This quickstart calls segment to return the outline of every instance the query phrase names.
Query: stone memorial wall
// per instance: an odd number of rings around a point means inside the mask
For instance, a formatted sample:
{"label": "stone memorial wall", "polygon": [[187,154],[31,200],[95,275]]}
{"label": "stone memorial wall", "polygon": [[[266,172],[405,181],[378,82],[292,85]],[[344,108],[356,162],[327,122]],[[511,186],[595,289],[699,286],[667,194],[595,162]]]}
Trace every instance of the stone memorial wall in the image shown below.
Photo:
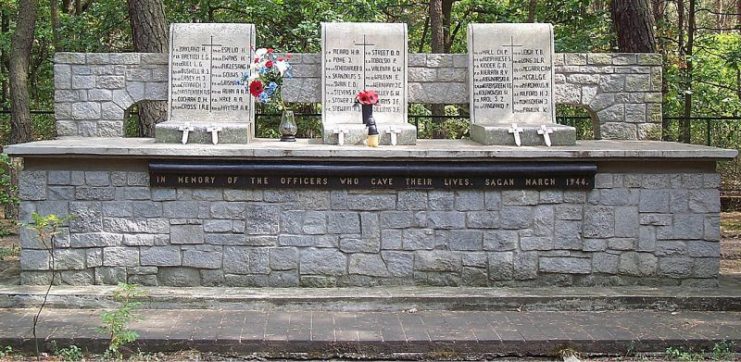
{"label": "stone memorial wall", "polygon": [[[598,171],[589,187],[548,186],[549,173],[541,173],[541,187],[510,189],[494,182],[473,187],[464,177],[449,177],[449,187],[430,190],[381,187],[376,190],[337,186],[325,190],[311,185],[316,180],[290,179],[291,187],[277,188],[255,173],[253,186],[215,186],[208,177],[195,178],[177,187],[158,186],[149,176],[147,160],[54,159],[28,157],[20,181],[21,221],[28,222],[31,212],[76,216],[55,240],[56,267],[64,284],[114,284],[125,281],[151,285],[197,286],[323,286],[424,285],[455,286],[614,285],[627,284],[716,286],[719,266],[719,178],[710,162],[693,169],[684,161],[596,162]],[[22,228],[22,284],[48,284],[50,254],[28,229]],[[413,181],[424,187],[425,179]]]}
{"label": "stone memorial wall", "polygon": [[[167,100],[167,70],[168,58],[166,54],[122,53],[115,54],[87,53],[56,53],[55,58],[55,115],[57,119],[57,131],[60,136],[119,137],[123,135],[124,112],[133,104],[142,100]],[[661,120],[661,56],[654,54],[569,54],[557,53],[554,58],[555,72],[555,103],[584,106],[599,126],[595,129],[603,139],[658,139]],[[465,104],[469,103],[467,81],[467,56],[463,54],[409,54],[408,87],[410,103]],[[321,58],[319,54],[295,54],[292,59],[294,78],[287,81],[284,90],[287,101],[321,103]]]}

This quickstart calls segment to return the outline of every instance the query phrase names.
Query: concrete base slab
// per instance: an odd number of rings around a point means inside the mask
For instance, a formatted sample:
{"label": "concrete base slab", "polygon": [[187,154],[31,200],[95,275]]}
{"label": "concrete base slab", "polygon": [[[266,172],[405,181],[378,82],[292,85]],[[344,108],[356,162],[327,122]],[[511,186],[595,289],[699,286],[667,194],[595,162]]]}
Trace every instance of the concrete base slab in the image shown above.
{"label": "concrete base slab", "polygon": [[[212,287],[181,288],[173,287],[139,287],[145,294],[140,300],[147,309],[203,309],[216,308],[226,310],[310,310],[337,311],[402,311],[410,309],[464,311],[511,311],[516,310],[539,311],[659,310],[664,311],[691,310],[741,312],[741,277],[726,277],[720,277],[720,288],[656,287],[631,286],[617,287],[541,287],[502,288],[396,287],[361,288],[256,288]],[[111,308],[115,306],[112,296],[116,286],[55,286],[50,293],[47,305],[53,308]],[[46,286],[0,286],[0,308],[37,307],[42,302]]]}
{"label": "concrete base slab", "polygon": [[[338,135],[340,130],[344,132],[344,145],[364,145],[367,138],[367,128],[361,124],[339,124],[337,125],[326,126],[323,130],[324,139],[323,137],[324,144],[333,145],[338,145],[339,139]],[[391,126],[385,125],[379,125],[378,129],[380,137],[380,145],[392,145],[392,132],[396,134],[396,145],[415,145],[417,131],[414,125],[408,124],[406,125],[395,125]]]}
{"label": "concrete base slab", "polygon": [[[250,124],[244,123],[218,123],[192,122],[188,124],[194,129],[189,132],[188,144],[213,144],[212,139],[212,133],[208,132],[208,128],[221,126],[222,130],[218,132],[218,144],[248,144],[252,139],[252,128]],[[155,138],[157,143],[182,143],[183,132],[179,128],[186,125],[182,122],[173,122],[169,121],[160,123],[155,126]]]}
{"label": "concrete base slab", "polygon": [[[481,144],[488,145],[503,145],[516,146],[514,134],[509,132],[512,126],[500,125],[489,125],[471,124],[470,129],[470,135],[472,140]],[[549,124],[548,127],[554,132],[549,134],[552,146],[571,146],[576,144],[576,132],[574,127],[556,124]],[[518,125],[523,130],[520,134],[521,142],[521,146],[546,146],[545,140],[543,135],[538,134],[539,125]]]}

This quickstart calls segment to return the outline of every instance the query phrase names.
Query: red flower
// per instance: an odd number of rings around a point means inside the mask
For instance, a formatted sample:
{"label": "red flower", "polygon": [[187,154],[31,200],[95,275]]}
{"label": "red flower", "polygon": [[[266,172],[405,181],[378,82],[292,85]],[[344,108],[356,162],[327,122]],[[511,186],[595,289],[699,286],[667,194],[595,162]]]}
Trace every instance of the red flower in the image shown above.
{"label": "red flower", "polygon": [[268,48],[267,51],[269,53],[273,53],[274,51],[274,49],[272,48]]}
{"label": "red flower", "polygon": [[265,67],[268,68],[272,68],[273,66],[273,61],[269,60],[265,63]]}
{"label": "red flower", "polygon": [[255,80],[250,83],[249,88],[251,95],[257,97],[262,93],[264,88],[262,82],[258,80]]}
{"label": "red flower", "polygon": [[279,57],[278,56],[277,61],[282,61],[285,59],[281,57]]}
{"label": "red flower", "polygon": [[363,90],[357,94],[356,99],[359,103],[366,105],[373,105],[378,103],[379,98],[376,92],[372,90]]}

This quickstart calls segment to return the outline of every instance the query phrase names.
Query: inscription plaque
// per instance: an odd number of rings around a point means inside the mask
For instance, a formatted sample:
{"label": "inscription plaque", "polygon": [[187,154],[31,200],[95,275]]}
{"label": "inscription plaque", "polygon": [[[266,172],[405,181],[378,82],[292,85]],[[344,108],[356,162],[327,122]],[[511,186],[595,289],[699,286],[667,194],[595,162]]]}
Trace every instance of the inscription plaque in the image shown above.
{"label": "inscription plaque", "polygon": [[553,30],[551,24],[469,24],[468,33],[470,103],[472,123],[501,124],[533,124],[554,123],[553,72]]}
{"label": "inscription plaque", "polygon": [[442,189],[457,190],[480,189],[488,190],[509,189],[545,189],[586,190],[594,188],[594,178],[597,168],[595,164],[581,163],[530,163],[526,164],[473,162],[468,163],[432,162],[358,163],[342,162],[264,162],[176,163],[165,161],[152,161],[149,166],[150,172],[150,186],[155,187],[183,187],[187,188],[210,187],[242,188],[246,189],[261,188],[375,189]]}
{"label": "inscription plaque", "polygon": [[393,123],[405,125],[407,116],[407,26],[402,23],[322,23],[322,88],[323,123],[351,123],[358,124],[362,122],[361,114],[355,105],[355,97],[361,89],[374,90],[379,94],[379,103],[374,106],[374,117],[378,125]]}
{"label": "inscription plaque", "polygon": [[254,24],[171,24],[170,31],[169,107],[168,120],[173,121],[191,122],[195,120],[199,122],[243,122],[248,124],[253,121],[253,100],[240,81],[243,75],[249,72],[249,66],[254,49],[255,35]]}

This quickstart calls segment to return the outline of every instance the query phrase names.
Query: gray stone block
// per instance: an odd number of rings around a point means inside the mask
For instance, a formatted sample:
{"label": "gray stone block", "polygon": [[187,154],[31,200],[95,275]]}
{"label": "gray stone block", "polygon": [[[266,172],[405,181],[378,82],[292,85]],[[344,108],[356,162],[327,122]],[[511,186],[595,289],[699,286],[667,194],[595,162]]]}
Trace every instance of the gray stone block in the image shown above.
{"label": "gray stone block", "polygon": [[300,251],[300,264],[299,269],[301,274],[334,275],[341,275],[347,273],[347,260],[344,254],[337,250],[325,249],[319,249],[309,248]]}
{"label": "gray stone block", "polygon": [[399,191],[397,194],[397,210],[427,210],[427,192],[423,191]]}
{"label": "gray stone block", "polygon": [[98,201],[115,200],[115,188],[111,187],[93,187],[81,186],[75,188],[75,198],[78,200],[100,200]]}
{"label": "gray stone block", "polygon": [[618,255],[606,253],[593,253],[593,271],[597,273],[616,274],[618,273],[619,262],[621,257]]}
{"label": "gray stone block", "polygon": [[501,208],[500,217],[500,227],[503,229],[523,229],[528,227],[532,224],[533,218],[533,208],[522,206],[505,206]]}
{"label": "gray stone block", "polygon": [[[324,212],[311,211],[307,211],[303,217],[303,222],[302,231],[307,234],[325,234],[327,230],[327,225],[326,216]],[[371,222],[367,222],[363,224],[368,227],[363,229],[363,233],[370,232],[371,226]],[[376,223],[376,230],[377,228],[377,221]]]}
{"label": "gray stone block", "polygon": [[483,250],[498,251],[504,251],[513,250],[516,248],[519,238],[517,231],[509,230],[489,230],[484,233],[483,240]]}
{"label": "gray stone block", "polygon": [[402,232],[402,248],[405,250],[430,250],[435,248],[436,244],[434,238],[434,231],[431,229],[404,229]]}
{"label": "gray stone block", "polygon": [[100,267],[95,269],[95,284],[114,285],[127,282],[127,275],[125,267]]}
{"label": "gray stone block", "polygon": [[70,236],[70,246],[73,248],[103,247],[118,246],[122,244],[123,238],[122,234],[102,232],[92,232],[90,233],[72,233]]}
{"label": "gray stone block", "polygon": [[389,274],[394,277],[409,277],[413,275],[414,267],[414,252],[390,251],[382,251],[381,255],[387,267]]}
{"label": "gray stone block", "polygon": [[662,257],[658,258],[658,271],[659,276],[665,276],[671,278],[685,278],[691,275],[694,264],[693,259],[689,257],[673,257]]}
{"label": "gray stone block", "polygon": [[585,208],[584,213],[583,232],[583,236],[589,238],[605,238],[614,236],[614,229],[615,217],[614,208],[610,207],[596,206],[590,206]]}
{"label": "gray stone block", "polygon": [[479,191],[455,191],[455,209],[461,211],[469,211],[484,210],[484,197],[483,192]]}
{"label": "gray stone block", "polygon": [[54,270],[81,270],[86,268],[86,253],[84,249],[56,249],[53,251],[54,257]]}
{"label": "gray stone block", "polygon": [[90,285],[94,284],[95,280],[94,275],[94,271],[92,269],[88,270],[66,271],[60,273],[63,284],[81,286]]}
{"label": "gray stone block", "polygon": [[247,234],[256,235],[276,235],[279,231],[279,220],[280,211],[278,206],[271,205],[255,204],[250,203],[246,205],[245,229]]}
{"label": "gray stone block", "polygon": [[133,267],[138,266],[140,262],[139,257],[139,248],[119,247],[105,247],[103,250],[103,266],[122,267]]}
{"label": "gray stone block", "polygon": [[472,211],[466,213],[466,223],[467,227],[471,228],[492,229],[499,227],[499,212],[495,211]]}
{"label": "gray stone block", "polygon": [[716,258],[698,258],[694,259],[694,264],[692,272],[692,276],[699,278],[716,278],[719,276],[720,262],[719,258],[715,257]]}
{"label": "gray stone block", "polygon": [[720,192],[716,189],[704,189],[700,190],[693,190],[689,191],[689,208],[691,212],[702,213],[718,213],[720,210]]}
{"label": "gray stone block", "polygon": [[195,287],[201,285],[201,279],[199,271],[195,269],[178,267],[169,267],[165,268],[159,268],[158,275],[159,284],[164,286],[181,287]]}
{"label": "gray stone block", "polygon": [[387,277],[390,275],[386,267],[384,262],[379,254],[354,254],[349,256],[348,269],[349,274],[353,274],[366,275],[376,277]]}
{"label": "gray stone block", "polygon": [[678,240],[660,240],[656,242],[656,246],[655,255],[660,256],[669,256],[686,255],[688,250],[686,241]]}
{"label": "gray stone block", "polygon": [[270,262],[269,266],[273,270],[292,270],[298,268],[299,254],[297,248],[271,248],[269,252]]}
{"label": "gray stone block", "polygon": [[21,171],[19,182],[19,198],[24,201],[31,200],[46,200],[46,193],[47,175],[45,171]]}
{"label": "gray stone block", "polygon": [[552,237],[524,236],[520,238],[520,250],[526,251],[539,250],[552,250],[554,242]]}
{"label": "gray stone block", "polygon": [[20,255],[20,267],[22,271],[31,270],[50,270],[50,262],[51,256],[48,250],[40,250],[22,249]]}
{"label": "gray stone block", "polygon": [[366,238],[344,237],[340,237],[339,247],[342,252],[349,253],[378,253],[380,250],[380,239],[376,238]]}
{"label": "gray stone block", "polygon": [[673,217],[673,226],[672,230],[673,238],[678,239],[703,239],[704,216],[700,214],[675,214]]}
{"label": "gray stone block", "polygon": [[452,230],[450,233],[450,240],[448,244],[449,249],[452,250],[478,251],[482,250],[482,245],[483,231],[475,230]]}
{"label": "gray stone block", "polygon": [[95,268],[103,266],[103,254],[102,249],[96,248],[91,248],[89,249],[85,249],[86,251],[85,259],[85,263],[88,268]]}
{"label": "gray stone block", "polygon": [[269,274],[268,279],[268,286],[281,288],[286,287],[299,287],[300,283],[299,275],[297,271],[274,271]]}
{"label": "gray stone block", "polygon": [[[242,202],[211,202],[210,205],[210,209],[211,217],[218,219],[244,219],[246,215],[246,203]],[[195,194],[199,190],[194,190],[193,199],[203,198],[204,194]],[[212,197],[215,195],[211,195]]]}
{"label": "gray stone block", "polygon": [[553,242],[553,248],[559,250],[563,249],[572,250],[580,250],[583,248],[582,229],[582,225],[581,221],[559,220],[556,224]]}
{"label": "gray stone block", "polygon": [[204,250],[192,249],[183,251],[183,258],[182,262],[183,266],[188,267],[204,269],[220,269],[222,266],[222,252],[220,248],[209,250]]}
{"label": "gray stone block", "polygon": [[360,218],[358,212],[327,212],[327,233],[353,233],[358,234],[361,232],[360,227]]}
{"label": "gray stone block", "polygon": [[415,218],[413,212],[403,211],[384,211],[379,214],[379,225],[381,229],[399,229],[410,228],[415,226]]}
{"label": "gray stone block", "polygon": [[[501,145],[516,146],[513,134],[509,133],[510,126],[502,126],[471,124],[470,129],[471,140],[486,145]],[[550,136],[552,146],[563,146],[574,145],[576,140],[576,132],[574,127],[555,124],[546,125],[554,131]],[[533,126],[519,125],[524,130],[520,135],[522,146],[545,146],[544,136],[537,134],[538,126]]]}
{"label": "gray stone block", "polygon": [[353,210],[371,211],[374,210],[394,210],[396,207],[396,195],[388,193],[379,193],[377,194],[348,194],[347,201],[348,209]]}
{"label": "gray stone block", "polygon": [[561,257],[539,257],[539,269],[541,272],[550,273],[577,274],[587,274],[591,273],[592,267],[591,259],[585,258]]}
{"label": "gray stone block", "polygon": [[462,263],[461,254],[457,252],[438,250],[432,251],[415,251],[414,271],[447,272],[461,272],[462,268]]}
{"label": "gray stone block", "polygon": [[512,280],[514,277],[514,254],[511,252],[487,252],[488,260],[488,270],[490,279],[499,281],[508,280]]}
{"label": "gray stone block", "polygon": [[539,260],[537,252],[521,252],[513,254],[514,280],[528,280],[538,278],[538,260]]}
{"label": "gray stone block", "polygon": [[157,246],[149,248],[141,248],[141,265],[158,266],[178,266],[182,265],[182,259],[180,253],[180,247],[176,246]]}
{"label": "gray stone block", "polygon": [[692,257],[705,257],[720,258],[720,243],[712,241],[691,240],[687,242],[687,247],[688,255]]}
{"label": "gray stone block", "polygon": [[202,225],[172,225],[170,228],[170,242],[173,244],[204,244],[204,234]]}

